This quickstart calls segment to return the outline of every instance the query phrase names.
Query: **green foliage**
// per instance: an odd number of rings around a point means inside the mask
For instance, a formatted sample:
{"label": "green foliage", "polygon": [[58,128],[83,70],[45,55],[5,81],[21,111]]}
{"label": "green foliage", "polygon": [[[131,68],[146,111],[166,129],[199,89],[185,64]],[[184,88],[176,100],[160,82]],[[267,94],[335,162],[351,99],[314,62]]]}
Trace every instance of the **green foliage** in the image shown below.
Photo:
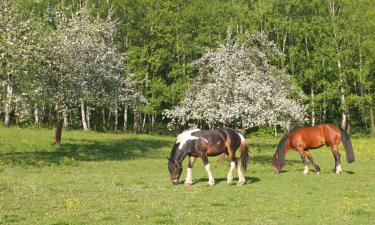
{"label": "green foliage", "polygon": [[[13,36],[21,43],[14,45],[23,51],[1,44],[1,49],[7,48],[7,68],[2,57],[0,72],[2,79],[0,84],[2,103],[6,103],[5,72],[13,68],[16,73],[13,78],[20,78],[17,84],[22,84],[28,76],[19,76],[26,66],[28,73],[41,74],[40,67],[27,60],[23,61],[20,68],[15,62],[20,62],[20,52],[27,52],[30,60],[35,56],[33,52],[40,43],[38,37],[50,37],[56,27],[56,12],[61,12],[68,18],[72,18],[81,8],[87,8],[91,17],[115,20],[117,30],[113,37],[113,45],[126,56],[122,62],[137,81],[137,90],[147,98],[148,105],[140,104],[132,109],[140,111],[145,115],[153,115],[161,118],[161,112],[176,105],[184,98],[192,80],[196,77],[197,71],[189,64],[201,57],[206,48],[214,49],[225,42],[228,30],[240,40],[246,32],[264,32],[268,34],[268,38],[276,43],[285,56],[281,58],[270,58],[270,64],[287,68],[287,72],[293,76],[297,86],[308,96],[305,100],[309,113],[310,121],[316,116],[316,123],[329,122],[339,123],[343,112],[348,111],[350,122],[356,130],[369,127],[370,110],[374,108],[374,85],[375,27],[374,2],[370,0],[355,1],[347,0],[314,0],[310,1],[296,0],[279,1],[275,0],[257,1],[233,0],[229,1],[203,0],[186,1],[180,0],[114,0],[108,1],[86,0],[66,0],[62,1],[50,0],[28,1],[24,0],[10,1],[1,2],[11,2],[18,13],[14,13],[12,20],[20,23],[15,23],[15,34],[22,36],[24,24],[30,24],[26,29],[34,32],[29,43],[24,43],[17,35]],[[20,104],[12,110],[23,108]],[[0,38],[0,42],[4,42],[5,38]],[[32,101],[37,101],[37,94]]]}

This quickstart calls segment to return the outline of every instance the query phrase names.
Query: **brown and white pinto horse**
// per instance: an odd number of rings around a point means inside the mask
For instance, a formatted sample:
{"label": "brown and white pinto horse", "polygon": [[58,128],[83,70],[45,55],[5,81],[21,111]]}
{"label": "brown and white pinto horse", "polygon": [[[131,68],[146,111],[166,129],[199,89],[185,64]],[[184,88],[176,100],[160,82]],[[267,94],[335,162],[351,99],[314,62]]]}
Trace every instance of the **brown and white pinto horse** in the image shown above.
{"label": "brown and white pinto horse", "polygon": [[273,157],[273,169],[275,174],[280,173],[282,166],[283,168],[285,155],[290,149],[298,151],[304,165],[304,174],[307,174],[309,170],[306,161],[306,156],[314,166],[316,172],[320,174],[320,168],[314,161],[311,154],[309,153],[309,149],[314,149],[319,148],[325,145],[330,147],[335,160],[335,165],[333,172],[339,175],[342,171],[340,163],[340,156],[338,146],[341,140],[346,152],[346,157],[349,164],[355,161],[352,144],[349,136],[345,130],[332,124],[322,124],[311,127],[302,127],[294,129],[284,136],[279,143]]}
{"label": "brown and white pinto horse", "polygon": [[[203,161],[204,165],[209,177],[208,185],[214,185],[215,183],[210,167],[208,156],[215,156],[226,153],[231,161],[231,166],[227,178],[227,183],[230,184],[233,179],[232,173],[236,166],[238,167],[239,185],[245,184],[245,178],[243,174],[243,169],[247,167],[249,160],[248,147],[244,137],[230,128],[220,128],[222,129],[210,130],[200,130],[198,129],[185,131],[178,135],[176,142],[173,147],[170,156],[168,159],[168,167],[170,174],[171,180],[173,184],[178,184],[182,171],[182,162],[188,155],[188,159],[187,175],[185,181],[186,185],[192,185],[192,169],[195,159],[199,156]],[[240,159],[241,157],[240,163],[238,163],[235,152],[239,146],[241,152]]]}

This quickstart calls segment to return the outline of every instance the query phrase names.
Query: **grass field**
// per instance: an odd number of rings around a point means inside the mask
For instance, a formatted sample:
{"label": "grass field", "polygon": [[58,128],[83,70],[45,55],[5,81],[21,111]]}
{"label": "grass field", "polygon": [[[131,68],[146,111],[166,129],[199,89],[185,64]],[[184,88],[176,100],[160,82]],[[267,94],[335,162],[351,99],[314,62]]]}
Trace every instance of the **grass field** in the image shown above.
{"label": "grass field", "polygon": [[[226,184],[226,176],[230,163],[219,163],[217,158],[210,158],[212,170],[217,184],[212,187],[207,184],[207,176],[200,160],[196,161],[193,171],[193,185],[188,187],[181,185],[174,186],[170,182],[166,159],[174,141],[174,137],[144,135],[87,133],[79,131],[63,131],[63,144],[59,147],[52,145],[54,131],[45,129],[8,129],[0,128],[0,224],[184,224],[351,224],[375,224],[375,138],[356,138],[352,140],[357,160],[354,164],[346,164],[344,151],[341,146],[343,174],[334,176],[332,171],[334,160],[329,149],[325,148],[311,151],[323,171],[319,176],[312,171],[307,175],[302,175],[303,167],[296,152],[289,152],[283,173],[277,176],[273,175],[271,167],[272,156],[277,140],[271,139],[253,139],[249,136],[251,163],[246,173],[247,184],[243,186],[230,185]],[[183,172],[182,181],[185,177],[186,168]]]}

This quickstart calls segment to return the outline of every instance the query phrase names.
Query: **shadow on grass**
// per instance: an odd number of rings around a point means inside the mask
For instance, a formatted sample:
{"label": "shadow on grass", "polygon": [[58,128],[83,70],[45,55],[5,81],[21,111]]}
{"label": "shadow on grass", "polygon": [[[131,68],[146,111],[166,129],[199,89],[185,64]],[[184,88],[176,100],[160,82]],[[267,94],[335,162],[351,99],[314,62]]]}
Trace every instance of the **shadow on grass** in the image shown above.
{"label": "shadow on grass", "polygon": [[52,164],[74,164],[75,161],[94,161],[117,160],[127,160],[141,158],[151,158],[158,159],[166,157],[165,153],[162,152],[162,148],[166,147],[168,148],[173,144],[169,141],[161,140],[154,140],[152,139],[148,140],[133,138],[127,138],[129,139],[107,141],[81,140],[75,140],[76,143],[70,142],[62,144],[58,147],[51,147],[51,149],[34,150],[32,149],[27,152],[17,151],[19,152],[9,152],[0,154],[0,161],[3,163],[13,165],[31,165],[38,166]]}
{"label": "shadow on grass", "polygon": [[[265,164],[269,164],[271,166],[273,162],[273,156],[271,155],[257,155],[255,156],[250,156],[251,161],[255,162],[256,163]],[[302,162],[301,160],[285,159],[285,164],[301,164],[302,166]]]}
{"label": "shadow on grass", "polygon": [[[260,178],[258,177],[253,177],[247,176],[245,177],[246,181],[246,184],[252,184],[260,181]],[[199,183],[206,183],[208,182],[208,178],[200,178],[195,180],[194,179],[193,185]],[[218,184],[222,182],[227,182],[227,178],[225,177],[226,178],[221,177],[223,178],[214,178],[215,180],[215,184]],[[238,181],[238,178],[234,178],[231,185],[236,185]]]}

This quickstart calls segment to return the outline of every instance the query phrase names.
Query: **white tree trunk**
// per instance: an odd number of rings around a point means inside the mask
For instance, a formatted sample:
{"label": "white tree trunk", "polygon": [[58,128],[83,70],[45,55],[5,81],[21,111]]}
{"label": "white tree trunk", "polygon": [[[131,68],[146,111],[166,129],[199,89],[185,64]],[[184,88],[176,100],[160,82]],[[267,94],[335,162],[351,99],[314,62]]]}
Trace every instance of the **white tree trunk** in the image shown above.
{"label": "white tree trunk", "polygon": [[35,104],[34,107],[34,123],[35,125],[39,125],[39,109],[37,104]]}
{"label": "white tree trunk", "polygon": [[69,123],[67,109],[64,109],[63,114],[63,127],[66,128],[68,127]]}
{"label": "white tree trunk", "polygon": [[124,126],[123,130],[126,131],[127,130],[128,122],[128,107],[126,104],[124,107]]}
{"label": "white tree trunk", "polygon": [[116,102],[114,112],[115,120],[115,124],[114,128],[115,132],[117,131],[118,127],[118,107]]}
{"label": "white tree trunk", "polygon": [[143,116],[142,128],[142,132],[145,132],[146,116],[147,117],[145,113]]}
{"label": "white tree trunk", "polygon": [[341,63],[339,59],[337,62],[339,72],[340,86],[341,103],[342,107],[342,116],[341,127],[344,129],[348,128],[347,127],[347,110],[345,94],[344,82],[342,77],[341,70]]}
{"label": "white tree trunk", "polygon": [[86,106],[86,123],[88,130],[91,130],[90,122],[91,120],[91,111],[90,107]]}
{"label": "white tree trunk", "polygon": [[4,125],[5,127],[9,127],[10,125],[10,119],[11,107],[13,96],[13,89],[11,85],[9,80],[8,79],[7,86],[6,90],[7,90],[6,96],[6,100],[4,110],[4,117],[5,115]]}
{"label": "white tree trunk", "polygon": [[86,120],[85,105],[83,101],[81,101],[81,112],[82,124],[84,131],[88,131],[88,128]]}

